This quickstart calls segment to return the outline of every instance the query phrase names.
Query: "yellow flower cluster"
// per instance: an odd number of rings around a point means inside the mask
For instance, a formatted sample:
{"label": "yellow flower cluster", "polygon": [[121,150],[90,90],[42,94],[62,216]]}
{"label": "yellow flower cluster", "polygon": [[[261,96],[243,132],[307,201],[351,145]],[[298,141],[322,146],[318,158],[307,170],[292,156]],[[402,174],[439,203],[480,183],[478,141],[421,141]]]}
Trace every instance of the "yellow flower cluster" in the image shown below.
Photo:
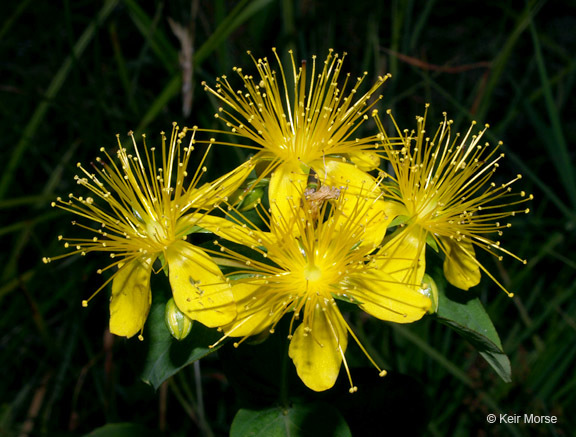
{"label": "yellow flower cluster", "polygon": [[[383,376],[386,372],[368,355],[339,307],[343,301],[378,319],[396,323],[413,323],[442,304],[427,285],[425,248],[432,245],[444,259],[444,276],[450,284],[465,290],[478,284],[482,271],[504,289],[476,258],[475,246],[501,258],[502,253],[518,258],[492,239],[511,225],[504,220],[524,210],[516,207],[532,197],[511,191],[511,186],[520,176],[506,183],[495,184],[491,179],[504,155],[496,153],[498,147],[479,143],[486,128],[476,132],[474,123],[463,137],[451,131],[452,122],[445,117],[432,137],[426,134],[426,115],[417,118],[416,130],[400,129],[388,111],[394,135],[389,134],[375,107],[380,97],[375,95],[389,76],[379,77],[365,94],[358,93],[367,73],[355,80],[342,72],[344,57],[330,51],[325,61],[297,64],[291,51],[289,65],[283,65],[274,49],[275,62],[251,56],[257,73],[249,74],[235,67],[241,89],[224,75],[213,86],[203,86],[223,104],[216,115],[227,129],[209,133],[232,135],[241,143],[221,143],[255,150],[251,159],[214,181],[201,184],[205,159],[216,140],[198,140],[204,130],[174,126],[169,140],[163,133],[161,150],[137,144],[132,134],[130,151],[119,140],[115,159],[105,151],[90,170],[78,164],[77,182],[91,194],[86,198],[71,194],[65,199],[58,198],[52,205],[82,217],[87,223],[72,222],[93,234],[92,238],[60,238],[71,252],[44,261],[91,252],[107,252],[113,261],[99,272],[113,270],[97,293],[111,281],[110,331],[126,338],[142,333],[151,303],[150,273],[165,270],[172,290],[171,311],[178,312],[177,338],[189,332],[189,323],[183,324],[183,316],[224,332],[221,341],[235,336],[235,347],[251,336],[272,333],[280,319],[290,317],[289,354],[303,383],[317,392],[333,387],[343,363],[350,382],[350,392],[356,391],[345,356],[349,334]],[[214,234],[213,249],[194,245],[195,232]],[[358,128],[369,119],[375,128],[371,136],[357,136]],[[194,153],[196,143],[209,144],[203,155]],[[193,172],[188,171],[192,161],[200,161]]]}

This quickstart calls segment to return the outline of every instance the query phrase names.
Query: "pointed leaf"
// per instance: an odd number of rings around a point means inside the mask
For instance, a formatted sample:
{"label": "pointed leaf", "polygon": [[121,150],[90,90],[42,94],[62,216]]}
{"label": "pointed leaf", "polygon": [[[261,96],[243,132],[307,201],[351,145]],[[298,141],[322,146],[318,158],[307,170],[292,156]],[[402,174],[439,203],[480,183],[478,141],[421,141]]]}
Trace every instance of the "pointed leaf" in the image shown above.
{"label": "pointed leaf", "polygon": [[151,385],[156,389],[167,379],[175,374],[186,366],[213,352],[220,346],[209,348],[209,346],[217,342],[222,335],[214,329],[210,329],[198,322],[194,322],[191,332],[186,338],[180,341],[173,338],[169,331],[164,319],[165,302],[158,302],[154,300],[146,326],[144,341],[149,348],[142,373],[141,378],[144,382]]}
{"label": "pointed leaf", "polygon": [[260,410],[253,410],[243,409],[239,410],[234,419],[231,428],[230,437],[313,437],[325,435],[340,437],[347,437],[352,435],[348,426],[336,408],[328,404],[322,403],[296,404],[289,408],[272,408]]}
{"label": "pointed leaf", "polygon": [[133,423],[112,423],[100,427],[85,435],[85,437],[150,437],[158,434],[139,424]]}
{"label": "pointed leaf", "polygon": [[510,362],[503,350],[501,342],[492,321],[486,312],[479,298],[472,298],[466,293],[447,293],[441,281],[437,281],[439,298],[439,305],[437,313],[438,320],[454,329],[471,343],[505,382],[511,382],[511,371]]}

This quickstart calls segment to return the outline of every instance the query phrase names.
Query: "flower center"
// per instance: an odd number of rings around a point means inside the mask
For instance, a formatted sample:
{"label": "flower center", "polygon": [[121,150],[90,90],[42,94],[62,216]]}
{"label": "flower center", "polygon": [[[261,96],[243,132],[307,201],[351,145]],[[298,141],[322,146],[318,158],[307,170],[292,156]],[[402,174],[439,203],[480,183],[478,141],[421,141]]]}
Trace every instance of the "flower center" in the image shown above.
{"label": "flower center", "polygon": [[168,223],[164,224],[160,223],[155,220],[148,220],[145,225],[147,234],[155,241],[163,245],[169,244],[173,239],[168,236],[170,232],[168,228]]}
{"label": "flower center", "polygon": [[322,275],[322,271],[320,268],[313,264],[308,264],[304,269],[304,276],[307,281],[312,282],[318,281],[321,279]]}
{"label": "flower center", "polygon": [[428,221],[437,216],[438,201],[432,197],[429,199],[427,195],[420,203],[417,208],[417,212],[416,214],[420,220]]}

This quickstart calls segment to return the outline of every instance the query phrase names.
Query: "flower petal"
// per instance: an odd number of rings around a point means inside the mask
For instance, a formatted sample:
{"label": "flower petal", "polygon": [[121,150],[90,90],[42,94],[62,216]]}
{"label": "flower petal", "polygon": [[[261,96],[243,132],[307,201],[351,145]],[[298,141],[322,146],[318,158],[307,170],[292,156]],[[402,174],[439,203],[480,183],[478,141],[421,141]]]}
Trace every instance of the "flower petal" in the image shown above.
{"label": "flower petal", "polygon": [[281,163],[274,171],[270,179],[268,191],[272,213],[277,217],[292,217],[294,207],[300,207],[301,200],[307,184],[308,176],[300,167],[287,163]]}
{"label": "flower petal", "polygon": [[175,242],[165,250],[165,256],[169,269],[169,278],[174,299],[179,309],[189,317],[209,327],[219,327],[232,321],[236,314],[236,307],[230,285],[226,281],[217,265],[205,252],[187,242],[181,240]]}
{"label": "flower petal", "polygon": [[363,231],[361,239],[363,246],[379,246],[382,242],[386,234],[387,229],[394,217],[389,214],[389,204],[392,202],[386,202],[381,200],[377,200],[369,199],[360,199],[357,201],[349,201],[337,204],[342,208],[343,213],[343,217],[347,217],[350,220],[355,220],[362,227]]}
{"label": "flower petal", "polygon": [[430,299],[419,292],[413,287],[404,284],[382,270],[371,270],[355,277],[350,278],[350,282],[355,286],[353,293],[354,297],[360,301],[360,308],[372,315],[382,320],[400,323],[410,323],[420,319],[427,311],[431,305]]}
{"label": "flower petal", "polygon": [[266,300],[266,289],[269,288],[261,284],[249,282],[241,282],[232,286],[232,290],[237,306],[238,314],[235,320],[230,324],[223,328],[226,334],[233,337],[244,337],[258,334],[271,327],[277,320],[277,318],[282,316],[283,312],[277,313],[278,317],[274,318],[269,315],[273,312],[273,306]]}
{"label": "flower petal", "polygon": [[192,188],[187,191],[186,195],[182,200],[182,212],[192,208],[210,210],[217,204],[225,200],[236,191],[248,176],[253,169],[255,164],[251,159],[243,164],[212,182],[205,184],[198,188]]}
{"label": "flower petal", "polygon": [[406,216],[408,219],[409,213],[405,205],[399,202],[393,201],[385,201],[386,208],[386,212],[389,218],[393,219],[399,216]]}
{"label": "flower petal", "polygon": [[443,268],[446,279],[454,286],[463,290],[467,290],[480,282],[481,276],[480,269],[475,257],[475,253],[473,245],[469,240],[464,240],[458,241],[451,239],[442,239],[442,244],[446,252],[446,258],[443,265]]}
{"label": "flower petal", "polygon": [[372,198],[377,198],[381,196],[381,191],[378,183],[374,177],[354,165],[338,160],[319,160],[312,163],[312,167],[319,176],[322,184],[346,189],[346,194]]}
{"label": "flower petal", "polygon": [[113,334],[130,338],[141,331],[147,318],[151,303],[150,277],[153,259],[146,257],[141,257],[128,262],[121,267],[114,277],[112,285],[112,292],[110,304],[110,330]]}
{"label": "flower petal", "polygon": [[390,239],[379,252],[379,256],[375,262],[378,267],[399,282],[418,288],[422,281],[425,271],[426,266],[425,262],[426,232],[421,228],[417,226],[408,226]]}
{"label": "flower petal", "polygon": [[364,151],[349,153],[350,158],[358,168],[364,171],[370,171],[375,169],[379,167],[380,163],[380,158],[378,154],[374,152]]}
{"label": "flower petal", "polygon": [[352,221],[363,227],[362,245],[378,246],[384,238],[388,226],[394,217],[387,213],[393,203],[380,200],[382,195],[378,182],[372,176],[361,170],[357,166],[336,160],[313,162],[314,170],[319,173],[321,185],[342,189],[339,194],[342,198],[333,202],[343,213],[338,217],[344,226]]}
{"label": "flower petal", "polygon": [[295,331],[289,347],[289,355],[293,361],[300,379],[312,390],[321,391],[331,388],[336,382],[347,345],[347,330],[344,320],[337,309],[329,306],[325,308],[316,305],[311,320],[311,324],[307,327],[303,322]]}
{"label": "flower petal", "polygon": [[271,233],[262,231],[245,226],[239,225],[230,220],[220,217],[198,213],[193,213],[187,215],[178,222],[178,226],[184,228],[195,226],[200,227],[215,234],[220,237],[247,246],[261,246],[265,241],[268,245],[273,237]]}

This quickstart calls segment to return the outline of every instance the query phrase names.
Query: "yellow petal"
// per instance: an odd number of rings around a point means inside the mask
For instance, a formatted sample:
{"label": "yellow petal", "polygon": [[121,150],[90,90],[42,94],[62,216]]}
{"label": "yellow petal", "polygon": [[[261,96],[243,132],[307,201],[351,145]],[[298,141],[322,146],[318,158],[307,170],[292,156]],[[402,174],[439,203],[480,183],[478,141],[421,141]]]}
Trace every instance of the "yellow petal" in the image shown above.
{"label": "yellow petal", "polygon": [[[237,306],[238,315],[234,321],[223,329],[226,334],[233,337],[245,337],[258,334],[270,328],[278,319],[270,317],[273,308],[266,298],[266,291],[261,284],[246,282],[241,282],[232,286],[232,290]],[[278,317],[282,316],[283,312],[278,312]]]}
{"label": "yellow petal", "polygon": [[413,287],[405,285],[404,283],[398,282],[395,278],[383,271],[374,269],[349,279],[354,286],[353,295],[362,303],[358,306],[368,313],[379,319],[399,323],[410,323],[420,319],[427,311],[431,304],[430,299],[419,292]]}
{"label": "yellow petal", "polygon": [[295,331],[289,347],[289,355],[293,361],[300,379],[311,389],[317,391],[327,390],[333,386],[338,376],[342,361],[347,345],[347,331],[345,323],[337,309],[328,306],[325,310],[316,304],[309,328],[302,323]]}
{"label": "yellow petal", "polygon": [[360,198],[356,200],[350,200],[338,204],[344,214],[341,221],[344,226],[347,220],[355,220],[363,229],[361,246],[376,246],[380,245],[393,218],[393,216],[388,215],[388,203],[381,200],[377,200]]}
{"label": "yellow petal", "polygon": [[393,201],[385,201],[385,209],[387,216],[393,219],[399,216],[409,216],[409,213],[405,205],[401,203]]}
{"label": "yellow petal", "polygon": [[452,239],[443,239],[442,243],[446,253],[446,258],[443,267],[445,278],[454,286],[463,290],[467,290],[480,282],[481,274],[480,269],[475,257],[475,253],[473,245],[470,241],[466,240],[457,241]]}
{"label": "yellow petal", "polygon": [[301,204],[301,200],[307,184],[308,176],[299,166],[295,166],[287,163],[283,163],[276,168],[271,176],[268,191],[272,213],[277,217],[292,217],[294,208],[299,208]]}
{"label": "yellow petal", "polygon": [[388,214],[390,207],[389,203],[381,200],[382,195],[378,182],[370,175],[361,170],[356,166],[341,161],[329,160],[327,161],[317,161],[313,163],[314,169],[319,175],[321,184],[342,189],[340,196],[344,196],[337,204],[343,214],[339,218],[343,225],[352,220],[365,229],[362,239],[362,245],[379,245],[384,237],[388,226],[394,217]]}
{"label": "yellow petal", "polygon": [[179,309],[190,318],[210,327],[219,327],[232,321],[236,314],[236,308],[230,285],[226,281],[217,265],[205,252],[184,241],[180,240],[175,242],[165,250],[165,256],[169,270],[169,278],[174,299]]}
{"label": "yellow petal", "polygon": [[195,188],[189,189],[181,201],[183,211],[193,208],[209,210],[216,204],[220,203],[235,192],[248,176],[254,167],[254,162],[250,160],[212,182],[204,184],[199,188]]}
{"label": "yellow petal", "polygon": [[151,303],[150,279],[152,262],[152,258],[141,257],[133,260],[123,265],[114,277],[112,285],[112,293],[110,305],[110,330],[113,334],[130,338],[141,331],[147,318]]}
{"label": "yellow petal", "polygon": [[350,195],[366,197],[374,199],[375,198],[381,197],[381,191],[378,183],[374,177],[354,165],[338,160],[320,160],[312,163],[312,167],[319,176],[322,184],[340,188],[346,189],[346,194]]}
{"label": "yellow petal", "polygon": [[379,269],[387,273],[397,281],[412,286],[414,289],[420,287],[425,271],[426,266],[425,262],[426,232],[418,226],[407,226],[391,238],[379,252],[375,263]]}
{"label": "yellow petal", "polygon": [[379,167],[380,163],[380,157],[375,152],[361,151],[362,152],[350,153],[349,156],[354,163],[357,167],[364,171],[370,171],[375,169]]}
{"label": "yellow petal", "polygon": [[198,226],[213,233],[218,236],[237,243],[248,246],[262,246],[264,241],[268,244],[275,244],[270,242],[275,240],[272,234],[245,226],[239,225],[230,220],[220,217],[198,213],[194,213],[184,216],[178,223],[178,227],[183,229],[194,226]]}

